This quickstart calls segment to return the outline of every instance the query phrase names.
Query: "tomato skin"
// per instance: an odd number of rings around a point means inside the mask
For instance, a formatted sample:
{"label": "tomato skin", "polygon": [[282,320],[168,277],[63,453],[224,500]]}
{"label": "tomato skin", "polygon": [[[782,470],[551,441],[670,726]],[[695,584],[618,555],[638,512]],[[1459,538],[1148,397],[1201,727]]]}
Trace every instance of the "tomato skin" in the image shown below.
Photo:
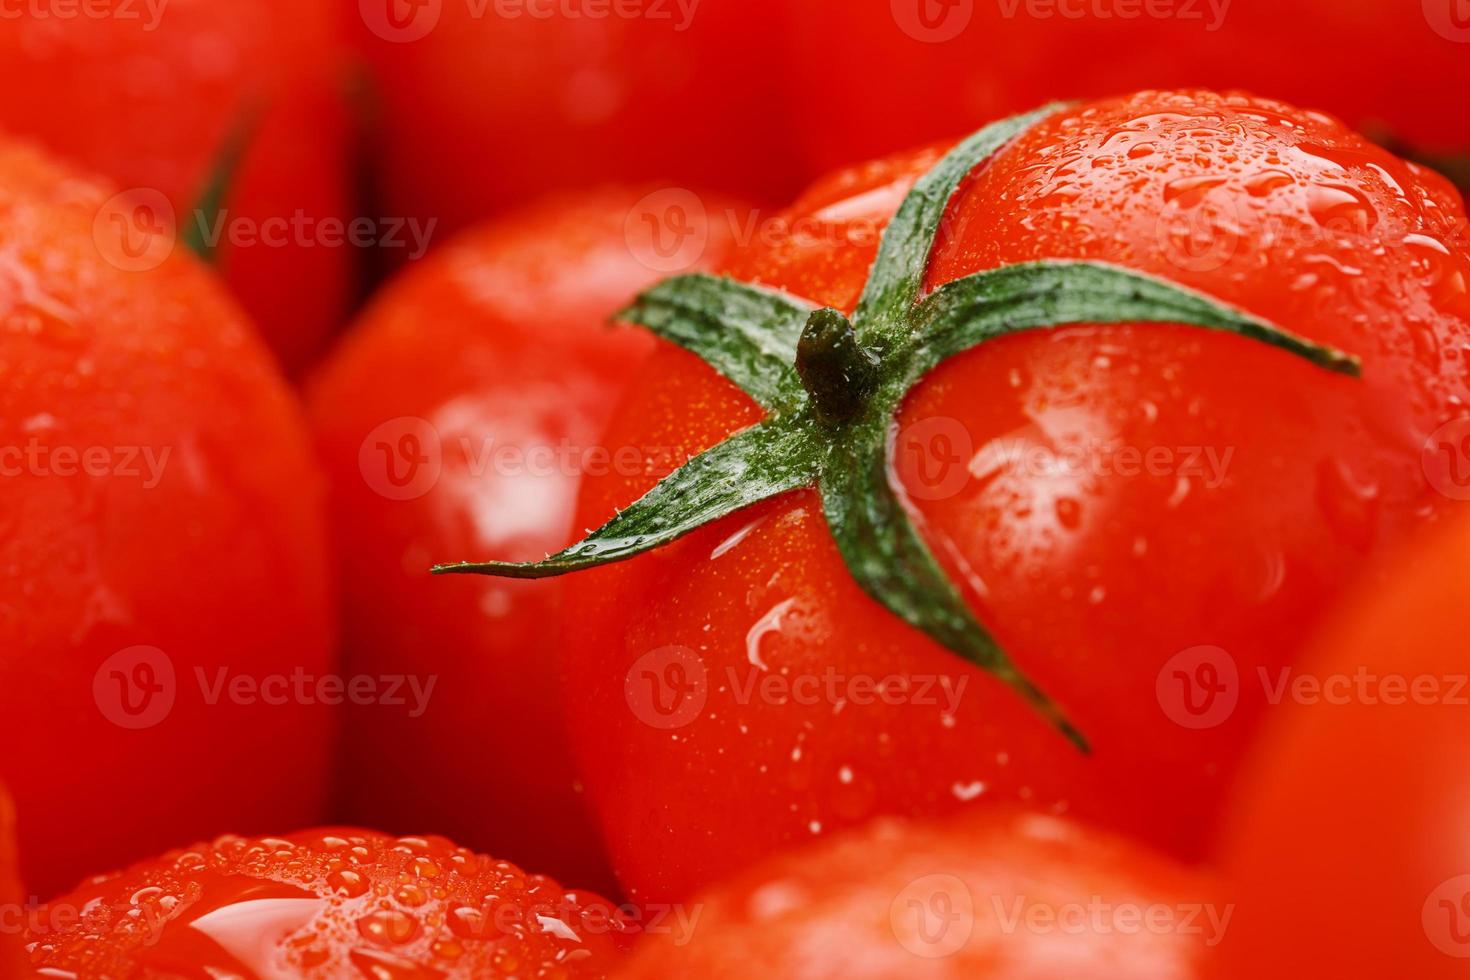
{"label": "tomato skin", "polygon": [[[1258,344],[1186,327],[1118,325],[1013,335],[950,361],[915,389],[899,418],[900,433],[933,424],[963,444],[964,479],[947,488],[904,460],[917,446],[899,435],[897,473],[929,542],[981,620],[1092,741],[1084,759],[1000,684],[905,627],[860,592],[839,559],[812,490],[761,504],[645,557],[570,578],[564,672],[574,748],[621,880],[639,900],[676,900],[770,851],[883,813],[938,815],[977,800],[1013,800],[1085,816],[1183,856],[1199,856],[1212,835],[1222,795],[1265,705],[1261,691],[1247,685],[1223,716],[1195,715],[1170,687],[1176,657],[1203,646],[1227,650],[1242,677],[1286,663],[1370,555],[1401,538],[1444,502],[1428,485],[1420,460],[1425,439],[1466,400],[1467,258],[1453,238],[1463,213],[1452,189],[1321,118],[1270,102],[1202,93],[1146,94],[1073,109],[1037,127],[975,175],[955,199],[930,267],[930,286],[1006,262],[1063,257],[1110,260],[1192,286],[1364,359],[1361,381],[1332,375]],[[729,273],[850,311],[873,256],[872,234],[936,155],[928,151],[841,173],[815,187],[786,214],[806,238],[759,242],[727,263]],[[681,459],[758,420],[756,406],[689,354],[663,348],[609,431],[608,445],[672,445]],[[1447,253],[1324,229],[1314,216],[1331,184],[1376,222],[1442,238]],[[1183,194],[1190,210],[1230,229],[1231,258],[1211,267],[1178,248],[1172,225]],[[580,525],[594,527],[649,488],[651,478],[599,477],[585,483]],[[1117,447],[1171,452],[1167,467],[1124,473]],[[885,705],[870,690],[886,679],[926,679],[931,686]],[[662,705],[636,700],[637,686],[663,678]],[[1189,447],[1216,453],[1218,472],[1186,457]],[[1279,168],[1288,179],[1262,192],[1259,172]],[[695,708],[681,718],[665,712],[693,690]],[[1067,452],[1114,446],[1100,463]],[[814,677],[815,692],[770,689]],[[821,689],[828,671],[838,673],[838,694]],[[850,697],[858,681],[868,688],[864,707]]]}
{"label": "tomato skin", "polygon": [[[1033,980],[1063,976],[1085,963],[1089,977],[1170,980],[1195,979],[1229,920],[1216,883],[1122,838],[1050,816],[1000,808],[933,822],[884,821],[770,859],[703,894],[690,907],[700,914],[692,931],[674,926],[639,949],[619,979],[695,976],[721,980],[757,975],[774,978],[904,977]],[[1152,927],[1129,923],[1136,910],[1151,909],[1157,918]]]}
{"label": "tomato skin", "polygon": [[[635,0],[596,13],[597,4],[513,2],[482,6],[453,2],[417,7],[431,31],[402,43],[375,17],[364,17],[360,32],[366,59],[373,69],[379,106],[376,157],[382,194],[393,213],[437,218],[451,232],[542,192],[608,181],[666,181],[671,185],[706,188],[760,200],[784,200],[799,187],[801,176],[792,169],[784,45],[778,22],[783,0],[700,0],[694,3]],[[616,12],[630,6],[642,14],[629,17]],[[379,0],[364,0],[363,9],[381,7]]]}
{"label": "tomato skin", "polygon": [[85,179],[24,145],[0,143],[0,444],[5,472],[0,489],[0,735],[15,748],[0,761],[0,775],[17,799],[24,870],[33,893],[46,898],[84,875],[231,825],[321,820],[332,711],[326,705],[237,699],[227,685],[300,671],[317,678],[331,670],[334,640],[321,479],[298,406],[246,317],[199,263],[177,252],[149,271],[129,272],[111,263],[93,230],[115,188]]}
{"label": "tomato skin", "polygon": [[[1463,976],[1466,951],[1463,897],[1470,889],[1470,856],[1463,829],[1470,806],[1470,782],[1462,765],[1470,734],[1464,699],[1466,674],[1464,614],[1470,594],[1464,569],[1470,557],[1470,525],[1462,515],[1383,570],[1347,603],[1301,664],[1286,694],[1244,776],[1228,824],[1222,861],[1241,904],[1220,977],[1249,974],[1269,978],[1315,975],[1354,978],[1409,975],[1429,979]],[[1322,682],[1321,689],[1299,688],[1299,677]],[[1402,691],[1382,682],[1401,677]]]}
{"label": "tomato skin", "polygon": [[4,786],[0,784],[0,912],[5,918],[0,934],[0,969],[8,976],[24,976],[26,957],[17,927],[24,906],[25,898],[19,874],[19,866],[15,834],[15,815],[13,803]]}
{"label": "tomato skin", "polygon": [[[344,801],[348,815],[402,830],[426,826],[567,880],[598,885],[611,880],[565,747],[555,657],[563,585],[472,577],[430,578],[432,564],[494,557],[532,561],[571,543],[580,472],[617,464],[598,454],[604,425],[653,343],[643,330],[608,327],[607,317],[661,277],[633,235],[652,189],[609,187],[548,198],[466,233],[402,274],[374,303],[309,386],[310,415],[333,486],[334,542],[342,584],[348,670],[372,674],[408,672],[436,684],[421,717],[370,706],[349,708]],[[437,475],[400,493],[391,483],[376,441],[394,450],[402,437],[421,438]],[[688,252],[689,259],[713,263],[727,247],[727,223],[713,223],[704,252]],[[711,211],[728,205],[705,197]],[[409,464],[393,455],[394,471]],[[517,821],[498,819],[515,808]]]}
{"label": "tomato skin", "polygon": [[[252,980],[289,976],[341,980],[366,976],[411,980],[465,980],[513,971],[578,978],[604,977],[627,945],[625,925],[605,901],[589,893],[563,890],[555,881],[435,837],[398,838],[353,828],[331,827],[272,838],[224,837],[96,878],[31,914],[27,935],[33,965],[85,980],[147,980],[158,977],[205,980],[223,975]],[[539,914],[561,920],[555,933],[536,920]]]}
{"label": "tomato skin", "polygon": [[[325,221],[345,222],[352,214],[348,153],[351,141],[345,104],[344,29],[337,6],[327,0],[215,0],[163,5],[155,23],[151,4],[106,0],[88,5],[85,17],[38,17],[34,4],[0,31],[0,87],[26,95],[0,104],[0,127],[41,142],[52,151],[127,188],[151,188],[168,198],[181,228],[188,226],[230,138],[249,124],[249,144],[223,200],[239,248],[223,237],[216,256],[224,276],[287,370],[298,371],[318,354],[354,299],[354,249],[322,242],[315,230]],[[283,245],[274,244],[277,224],[299,214],[313,223],[303,232],[288,231]],[[248,236],[257,227],[271,239],[250,243]]]}
{"label": "tomato skin", "polygon": [[[1470,87],[1470,59],[1465,58],[1465,31],[1448,21],[1450,3],[1387,0],[1302,0],[1286,5],[1263,0],[1158,4],[1182,16],[1151,16],[1145,8],[1124,3],[1017,0],[992,3],[940,0],[815,0],[786,8],[794,51],[823,51],[822,57],[792,58],[794,112],[807,160],[821,171],[959,133],[1055,99],[1095,99],[1143,88],[1203,87],[1240,89],[1331,112],[1366,132],[1380,131],[1430,152],[1451,153],[1470,151],[1470,135],[1461,116],[1448,110],[1445,93]],[[1339,66],[1356,61],[1373,69],[1344,74]],[[833,64],[864,66],[862,71],[833,71]]]}

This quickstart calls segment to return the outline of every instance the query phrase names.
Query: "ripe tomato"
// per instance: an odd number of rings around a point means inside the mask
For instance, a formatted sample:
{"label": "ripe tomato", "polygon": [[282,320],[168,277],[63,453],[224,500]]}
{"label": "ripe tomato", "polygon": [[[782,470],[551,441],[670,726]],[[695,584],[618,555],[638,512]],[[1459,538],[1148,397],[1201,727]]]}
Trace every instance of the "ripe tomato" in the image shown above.
{"label": "ripe tomato", "polygon": [[1470,947],[1470,849],[1463,829],[1470,810],[1470,781],[1462,764],[1470,745],[1464,615],[1470,600],[1470,524],[1461,519],[1356,595],[1296,672],[1266,680],[1280,691],[1280,706],[1241,785],[1224,852],[1240,900],[1236,926],[1228,938],[1225,976],[1366,978],[1409,976],[1425,979],[1463,977]]}
{"label": "ripe tomato", "polygon": [[715,218],[687,251],[658,255],[643,219],[680,202],[661,193],[609,188],[549,199],[468,233],[407,271],[381,295],[310,386],[310,413],[331,479],[349,669],[354,673],[411,673],[435,685],[422,713],[386,713],[376,706],[350,708],[345,767],[347,814],[396,829],[426,827],[582,884],[608,878],[565,746],[555,663],[561,584],[432,579],[426,573],[435,561],[492,551],[534,559],[571,542],[580,474],[622,464],[601,449],[600,431],[653,342],[639,330],[607,328],[608,313],[669,270],[720,256],[733,226]]}
{"label": "ripe tomato", "polygon": [[146,980],[154,977],[263,979],[287,977],[455,980],[503,975],[589,978],[606,976],[626,944],[626,923],[605,901],[587,893],[563,890],[552,880],[457,846],[442,838],[398,838],[354,829],[332,828],[273,838],[228,837],[167,855],[91,881],[33,913],[27,935],[34,967],[83,980]]}
{"label": "ripe tomato", "polygon": [[[1369,556],[1402,537],[1441,503],[1420,464],[1426,438],[1470,398],[1463,355],[1470,340],[1470,260],[1459,242],[1465,214],[1447,183],[1368,144],[1331,119],[1264,99],[1186,92],[1146,93],[1066,110],[1035,126],[976,171],[951,202],[926,271],[928,288],[1013,262],[1050,259],[1107,260],[1193,288],[1362,360],[1362,379],[1339,377],[1262,344],[1174,324],[1083,326],[1002,337],[948,361],[916,387],[897,418],[890,467],[911,518],[969,607],[1023,672],[1067,712],[1094,747],[1085,758],[1007,688],[901,622],[860,590],[833,543],[818,495],[806,488],[763,502],[635,560],[571,576],[563,661],[573,745],[621,880],[642,900],[676,899],[774,849],[881,813],[932,814],[995,798],[1082,814],[1188,856],[1209,839],[1224,789],[1254,731],[1265,699],[1214,669],[1225,650],[1241,676],[1284,665]],[[926,151],[840,173],[814,187],[784,216],[788,237],[766,233],[725,266],[730,276],[851,312],[874,259],[875,235],[937,154]],[[611,425],[608,445],[675,447],[682,460],[761,420],[756,403],[686,351],[663,345]],[[594,528],[653,487],[655,475],[608,473],[585,482],[579,525]]]}
{"label": "ripe tomato", "polygon": [[15,841],[15,815],[12,802],[4,787],[0,785],[0,970],[8,976],[24,977],[26,959],[18,931],[25,910],[23,889],[19,876],[19,866]]}
{"label": "ripe tomato", "polygon": [[315,678],[331,669],[332,628],[321,481],[297,405],[247,319],[200,264],[182,254],[142,255],[157,267],[127,272],[134,260],[108,233],[133,207],[108,202],[115,189],[90,182],[24,146],[0,143],[0,651],[0,734],[13,749],[0,758],[0,771],[19,807],[21,850],[30,886],[45,897],[82,875],[226,826],[320,819],[331,712],[317,703],[267,703],[259,686],[298,671]]}
{"label": "ripe tomato", "polygon": [[[820,57],[792,58],[794,114],[810,160],[825,169],[946,136],[1055,98],[1099,98],[1144,87],[1196,86],[1242,88],[1334,113],[1355,128],[1381,132],[1433,152],[1470,152],[1470,135],[1461,116],[1446,110],[1446,93],[1470,88],[1470,26],[1454,18],[1456,0],[1355,0],[1313,0],[1284,4],[1263,0],[1004,0],[813,0],[788,6],[794,51],[823,52]],[[1342,72],[1339,66],[1358,61],[1372,71]],[[861,71],[834,70],[834,65],[861,65]]]}
{"label": "ripe tomato", "polygon": [[317,353],[351,302],[353,250],[334,244],[323,230],[351,215],[340,13],[330,0],[287,3],[280,0],[91,0],[79,16],[47,15],[45,4],[21,4],[0,33],[0,88],[25,95],[0,101],[0,127],[36,138],[53,151],[128,188],[146,188],[167,198],[181,235],[199,222],[194,210],[219,172],[231,141],[244,136],[247,149],[229,180],[222,204],[227,214],[216,257],[226,279],[286,367],[299,370]]}
{"label": "ripe tomato", "polygon": [[1187,980],[1201,975],[1201,966],[1229,926],[1230,907],[1218,901],[1216,884],[1128,841],[1050,816],[1000,809],[927,824],[886,821],[763,862],[696,900],[699,918],[690,935],[671,930],[645,942],[619,979],[685,976],[722,980],[754,976],[808,980],[859,976],[1033,980],[1085,973],[1106,980]]}
{"label": "ripe tomato", "polygon": [[800,185],[791,163],[784,48],[775,23],[783,0],[492,0],[405,5],[393,0],[358,0],[365,54],[375,74],[379,126],[374,157],[383,196],[393,213],[438,218],[445,230],[455,230],[539,192],[603,181],[666,181],[781,201]]}

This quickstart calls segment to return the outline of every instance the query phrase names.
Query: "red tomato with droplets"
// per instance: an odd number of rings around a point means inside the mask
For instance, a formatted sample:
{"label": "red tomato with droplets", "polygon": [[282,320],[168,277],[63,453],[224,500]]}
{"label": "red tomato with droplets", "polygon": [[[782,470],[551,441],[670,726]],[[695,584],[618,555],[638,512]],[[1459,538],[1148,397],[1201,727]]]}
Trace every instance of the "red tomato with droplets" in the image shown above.
{"label": "red tomato with droplets", "polygon": [[[189,0],[92,0],[77,16],[45,15],[43,4],[29,4],[0,30],[0,87],[17,95],[0,103],[0,128],[35,138],[50,150],[129,189],[147,189],[165,198],[180,239],[200,222],[195,212],[219,173],[232,141],[245,137],[245,149],[226,184],[221,222],[212,213],[203,217],[208,234],[223,229],[215,255],[221,272],[284,366],[294,372],[318,355],[353,298],[355,250],[340,243],[341,229],[352,214],[342,15],[331,0]],[[153,213],[145,220],[162,225],[168,217]]]}
{"label": "red tomato with droplets", "polygon": [[434,687],[421,712],[389,713],[375,705],[350,708],[345,754],[347,815],[398,829],[427,826],[569,881],[610,880],[566,747],[555,665],[563,583],[429,578],[432,564],[490,553],[536,559],[573,541],[576,497],[582,475],[643,461],[605,448],[600,434],[653,343],[641,330],[608,327],[609,315],[668,271],[717,260],[727,249],[733,222],[710,219],[686,250],[660,255],[643,219],[684,204],[712,215],[736,212],[727,202],[611,187],[549,198],[465,234],[407,271],[378,298],[310,386],[310,414],[331,479],[349,673],[414,675]]}
{"label": "red tomato with droplets", "polygon": [[619,979],[683,977],[728,980],[757,976],[780,980],[823,980],[853,977],[973,978],[977,980],[1049,980],[1083,971],[1100,980],[1193,980],[1229,927],[1232,912],[1215,882],[1122,838],[1054,817],[1002,809],[929,823],[885,821],[775,857],[702,894],[692,906],[700,911],[697,927],[687,933],[671,928],[645,942]]}
{"label": "red tomato with droplets", "polygon": [[[1431,980],[1463,976],[1470,951],[1470,853],[1463,828],[1470,810],[1470,782],[1462,762],[1470,748],[1470,671],[1467,667],[1464,620],[1470,604],[1470,526],[1462,516],[1375,577],[1346,604],[1295,672],[1272,676],[1280,705],[1240,787],[1222,859],[1240,903],[1220,977],[1288,978],[1314,974],[1352,980],[1402,975]],[[1470,424],[1461,424],[1456,440],[1441,443],[1441,450],[1458,454],[1460,500],[1467,497],[1465,432]]]}
{"label": "red tomato with droplets", "polygon": [[[1470,153],[1470,133],[1462,115],[1449,110],[1451,93],[1470,89],[1470,27],[1454,0],[1307,0],[1286,4],[1265,0],[1165,0],[1138,4],[1125,0],[813,0],[788,6],[792,48],[809,56],[791,59],[793,111],[808,160],[823,170],[941,138],[1056,99],[1092,99],[1143,88],[1194,86],[1240,88],[1333,113],[1355,128],[1434,154]],[[1344,72],[1343,64],[1371,65],[1371,70]]]}
{"label": "red tomato with droplets", "polygon": [[225,837],[100,877],[34,912],[26,935],[33,967],[82,980],[143,980],[162,976],[202,980],[226,976],[252,980],[286,977],[340,980],[455,980],[504,975],[592,978],[607,976],[628,943],[628,923],[604,900],[436,837],[400,838],[348,828],[331,828],[272,838]]}
{"label": "red tomato with droplets", "polygon": [[321,700],[279,696],[273,678],[322,677],[333,671],[334,626],[327,559],[323,484],[299,408],[249,321],[204,267],[158,240],[133,257],[96,229],[130,210],[111,203],[116,188],[87,180],[23,145],[0,143],[0,735],[13,749],[0,758],[0,777],[15,796],[27,883],[43,899],[90,873],[229,827],[321,820],[333,709]]}
{"label": "red tomato with droplets", "polygon": [[[929,815],[1004,800],[1085,816],[1182,855],[1199,855],[1212,835],[1223,795],[1266,705],[1255,672],[1284,666],[1369,559],[1444,505],[1421,464],[1426,439],[1470,399],[1470,271],[1461,201],[1443,180],[1372,146],[1328,117],[1241,95],[1149,93],[1072,108],[1039,124],[979,168],[952,201],[926,275],[929,288],[1002,264],[1051,258],[1107,260],[1197,289],[1362,360],[1362,378],[1342,378],[1263,345],[1189,326],[1085,326],[1007,336],[950,360],[912,391],[894,431],[894,476],[923,535],[980,621],[1092,742],[1085,757],[1003,685],[897,620],[858,589],[832,544],[816,494],[808,489],[765,502],[635,560],[572,576],[563,663],[573,745],[619,876],[639,900],[675,900],[773,850],[886,813]],[[938,152],[925,151],[838,173],[803,195],[780,224],[802,235],[764,234],[725,265],[728,274],[851,312],[874,257],[875,235]],[[663,345],[612,424],[608,444],[674,446],[680,460],[759,420],[757,406],[689,353]],[[586,481],[579,525],[593,528],[648,490],[656,477],[608,475]]]}
{"label": "red tomato with droplets", "polygon": [[450,232],[544,191],[611,181],[666,181],[671,186],[708,188],[763,200],[782,200],[799,187],[801,176],[792,169],[792,138],[787,121],[786,54],[778,21],[782,0],[621,0],[616,4],[527,0],[399,4],[392,0],[359,0],[360,33],[375,82],[378,107],[375,165],[382,195],[391,213],[436,218]]}

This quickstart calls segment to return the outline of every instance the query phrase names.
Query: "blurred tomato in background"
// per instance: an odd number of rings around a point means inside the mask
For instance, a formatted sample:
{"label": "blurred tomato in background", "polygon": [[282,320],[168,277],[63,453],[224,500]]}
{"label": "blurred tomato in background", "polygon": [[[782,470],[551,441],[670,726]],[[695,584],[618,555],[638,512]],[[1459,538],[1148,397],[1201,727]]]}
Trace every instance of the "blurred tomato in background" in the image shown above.
{"label": "blurred tomato in background", "polygon": [[[1221,979],[1249,974],[1268,980],[1314,975],[1353,980],[1403,975],[1428,980],[1465,976],[1470,940],[1470,844],[1463,830],[1470,815],[1470,779],[1464,763],[1470,748],[1470,662],[1466,649],[1465,615],[1470,606],[1470,515],[1462,515],[1452,527],[1441,527],[1365,583],[1297,671],[1273,676],[1281,707],[1240,791],[1223,858],[1240,906]],[[1457,438],[1470,435],[1462,419]]]}
{"label": "blurred tomato in background", "polygon": [[1098,98],[1140,89],[1195,87],[1238,89],[1333,113],[1355,129],[1431,154],[1470,152],[1470,135],[1454,94],[1470,90],[1470,17],[1459,0],[956,0],[804,0],[784,6],[792,32],[790,96],[796,130],[807,162],[822,169],[968,131],[979,125],[1054,100]]}
{"label": "blurred tomato in background", "polygon": [[0,142],[0,736],[7,746],[0,771],[19,808],[20,846],[27,884],[42,898],[104,868],[230,828],[317,821],[323,813],[335,720],[330,707],[290,686],[266,691],[267,678],[320,677],[332,670],[335,624],[330,601],[323,485],[299,405],[245,315],[209,271],[165,236],[118,238],[115,219],[133,215],[139,202],[46,158],[31,146]]}
{"label": "blurred tomato in background", "polygon": [[[355,251],[331,237],[354,214],[345,25],[348,14],[336,0],[90,0],[85,11],[64,16],[44,3],[14,6],[0,22],[0,128],[35,138],[55,153],[126,188],[158,192],[167,201],[182,241],[202,225],[206,242],[220,229],[214,261],[287,370],[297,371],[317,355],[353,300]],[[223,220],[209,203],[211,188],[218,183]]]}
{"label": "blurred tomato in background", "polygon": [[610,180],[663,180],[775,202],[798,189],[803,176],[789,152],[787,67],[781,18],[784,0],[619,0],[618,4],[533,0],[358,0],[365,56],[373,72],[377,110],[373,146],[384,208],[395,214],[438,218],[448,232],[542,190]]}

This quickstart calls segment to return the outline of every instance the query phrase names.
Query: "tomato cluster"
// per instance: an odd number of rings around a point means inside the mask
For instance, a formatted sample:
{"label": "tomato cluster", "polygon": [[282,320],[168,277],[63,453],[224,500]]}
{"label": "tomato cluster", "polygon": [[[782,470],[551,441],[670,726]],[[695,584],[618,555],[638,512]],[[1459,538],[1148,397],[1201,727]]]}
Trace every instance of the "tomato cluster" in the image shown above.
{"label": "tomato cluster", "polygon": [[[498,977],[1067,977],[1148,978],[1460,976],[1470,951],[1470,869],[1461,832],[1470,786],[1456,767],[1470,736],[1462,622],[1470,579],[1470,224],[1453,176],[1470,131],[1437,93],[1470,82],[1470,36],[1453,3],[1043,3],[609,0],[93,3],[71,18],[50,0],[0,22],[0,122],[0,736],[0,975],[112,980],[423,980]],[[401,265],[352,313],[357,284]]]}

